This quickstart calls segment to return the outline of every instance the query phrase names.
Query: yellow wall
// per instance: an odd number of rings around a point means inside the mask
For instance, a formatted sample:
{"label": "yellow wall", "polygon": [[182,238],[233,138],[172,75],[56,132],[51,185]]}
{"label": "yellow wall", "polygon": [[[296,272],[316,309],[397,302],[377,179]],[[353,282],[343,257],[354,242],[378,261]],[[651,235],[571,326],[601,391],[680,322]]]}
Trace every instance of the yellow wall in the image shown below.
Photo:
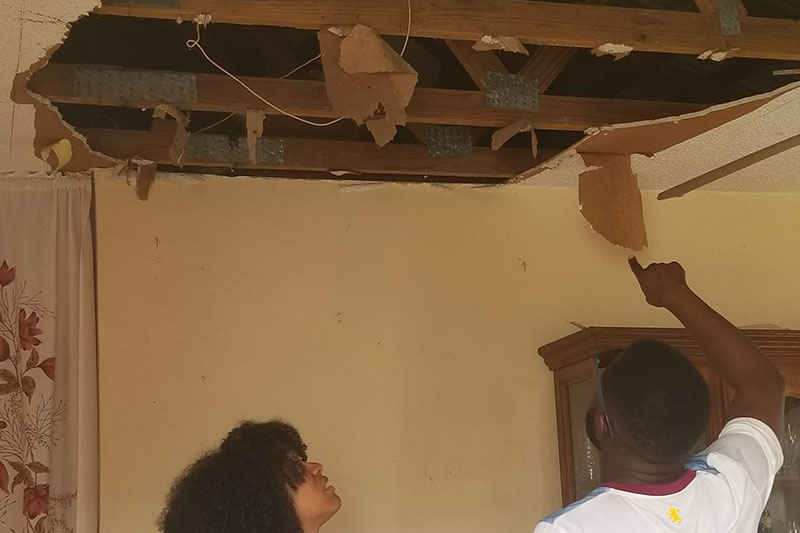
{"label": "yellow wall", "polygon": [[[346,503],[326,532],[525,532],[560,502],[551,375],[535,352],[538,346],[575,331],[567,320],[596,325],[675,325],[667,313],[646,307],[626,267],[627,252],[604,243],[578,215],[575,190],[525,187],[447,192],[422,185],[343,193],[335,183],[211,179],[191,186],[157,181],[148,202],[137,201],[131,187],[103,180],[98,181],[98,254],[101,405],[102,531],[117,533],[152,531],[170,481],[200,450],[214,445],[239,419],[284,417],[296,424],[309,444],[312,457],[321,461]],[[648,194],[645,205],[652,248],[643,259],[681,259],[695,287],[738,324],[772,323],[800,329],[798,297],[800,196],[695,193],[683,199],[658,203]]]}

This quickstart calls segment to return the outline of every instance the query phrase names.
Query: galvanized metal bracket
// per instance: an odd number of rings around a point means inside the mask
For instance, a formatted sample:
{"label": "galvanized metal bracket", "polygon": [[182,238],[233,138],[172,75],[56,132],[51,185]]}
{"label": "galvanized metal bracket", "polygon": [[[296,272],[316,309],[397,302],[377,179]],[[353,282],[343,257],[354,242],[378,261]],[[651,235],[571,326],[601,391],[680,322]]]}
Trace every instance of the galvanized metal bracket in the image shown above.
{"label": "galvanized metal bracket", "polygon": [[538,109],[538,79],[533,77],[489,71],[486,75],[487,84],[486,95],[487,107],[511,109],[523,111],[534,111]]}
{"label": "galvanized metal bracket", "polygon": [[721,27],[722,35],[741,35],[741,28],[738,7],[737,0],[717,0],[717,4]]}
{"label": "galvanized metal bracket", "polygon": [[[184,150],[184,161],[191,162],[223,161],[232,165],[249,163],[248,147],[246,138],[231,138],[225,135],[215,135],[191,134]],[[258,164],[267,165],[279,165],[284,163],[284,145],[282,139],[268,138],[258,138],[256,145],[256,160]]]}
{"label": "galvanized metal bracket", "polygon": [[197,75],[178,73],[127,71],[123,70],[78,68],[74,71],[73,82],[73,94],[79,98],[113,100],[119,102],[154,102],[175,104],[192,103],[197,100]]}
{"label": "galvanized metal bracket", "polygon": [[428,153],[431,157],[438,158],[457,158],[470,156],[472,152],[472,141],[470,128],[462,126],[444,126],[435,125],[426,127],[425,137]]}

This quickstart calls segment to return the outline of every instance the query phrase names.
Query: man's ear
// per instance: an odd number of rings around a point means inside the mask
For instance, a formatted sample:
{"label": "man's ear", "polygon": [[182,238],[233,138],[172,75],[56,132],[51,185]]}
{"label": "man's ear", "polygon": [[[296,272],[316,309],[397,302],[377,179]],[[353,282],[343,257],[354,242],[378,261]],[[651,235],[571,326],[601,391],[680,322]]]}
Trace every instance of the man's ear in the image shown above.
{"label": "man's ear", "polygon": [[603,444],[610,436],[607,418],[600,406],[595,403],[591,406],[587,412],[585,421],[586,433],[593,445],[599,450],[603,450]]}

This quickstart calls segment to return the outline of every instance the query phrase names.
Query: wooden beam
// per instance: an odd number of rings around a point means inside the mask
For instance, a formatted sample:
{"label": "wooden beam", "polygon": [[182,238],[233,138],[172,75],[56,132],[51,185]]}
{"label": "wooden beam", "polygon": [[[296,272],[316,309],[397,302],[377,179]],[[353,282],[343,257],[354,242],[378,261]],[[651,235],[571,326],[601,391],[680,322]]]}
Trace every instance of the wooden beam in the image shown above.
{"label": "wooden beam", "polygon": [[[431,0],[423,2],[416,0],[413,4],[412,36],[476,41],[486,34],[516,36],[524,43],[542,45],[593,48],[605,43],[625,44],[637,51],[659,52],[698,55],[708,50],[735,50],[734,56],[796,60],[800,59],[800,21],[742,16],[741,35],[723,37],[718,16],[714,13],[699,13],[534,1],[494,0]],[[102,6],[98,13],[154,18],[192,20],[198,14],[211,14],[214,22],[253,25],[274,25],[316,30],[331,25],[345,26],[359,23],[367,25],[384,34],[405,35],[407,28],[407,3],[394,0],[270,0],[181,0],[179,8],[128,6]]]}
{"label": "wooden beam", "polygon": [[520,69],[519,74],[533,77],[538,79],[538,89],[540,94],[546,92],[561,72],[577,52],[576,48],[553,47],[547,46],[540,46],[533,52],[525,65]]}
{"label": "wooden beam", "polygon": [[[408,122],[415,123],[497,127],[504,127],[524,116],[532,116],[533,126],[538,129],[577,131],[606,124],[630,122],[678,115],[705,109],[706,105],[632,100],[623,100],[542,95],[539,99],[539,110],[534,113],[488,107],[483,92],[418,88],[407,109]],[[299,116],[325,119],[338,118],[328,100],[324,82],[244,77],[244,81],[254,90],[284,110]],[[154,98],[134,101],[126,101],[100,96],[89,97],[76,95],[74,91],[73,75],[76,69],[97,67],[51,63],[35,74],[27,87],[54,102],[151,109],[164,102]],[[226,76],[213,74],[197,74],[197,97],[195,101],[178,105],[182,110],[244,113],[245,109],[261,109],[267,107]],[[279,114],[275,109],[265,108],[268,114]],[[129,70],[125,72],[148,72]]]}
{"label": "wooden beam", "polygon": [[487,84],[486,80],[487,78],[486,73],[490,71],[504,73],[508,72],[505,66],[493,51],[477,51],[472,48],[474,43],[470,41],[449,40],[449,39],[444,41],[459,62],[464,68],[478,88],[482,91],[486,90]]}
{"label": "wooden beam", "polygon": [[[369,142],[323,140],[285,138],[284,143],[284,162],[280,164],[237,164],[236,168],[251,169],[273,169],[323,172],[343,170],[368,174],[388,174],[445,176],[469,178],[479,182],[484,178],[499,178],[508,179],[554,155],[556,151],[551,150],[534,159],[529,150],[507,148],[496,152],[486,147],[473,147],[472,155],[461,158],[436,158],[429,156],[425,147],[417,144],[392,143],[382,148]],[[168,152],[174,136],[168,132],[103,129],[79,129],[93,149],[112,157],[122,159],[138,157],[166,165],[173,164]],[[188,166],[231,167],[229,162],[209,160],[187,160],[182,163]]]}

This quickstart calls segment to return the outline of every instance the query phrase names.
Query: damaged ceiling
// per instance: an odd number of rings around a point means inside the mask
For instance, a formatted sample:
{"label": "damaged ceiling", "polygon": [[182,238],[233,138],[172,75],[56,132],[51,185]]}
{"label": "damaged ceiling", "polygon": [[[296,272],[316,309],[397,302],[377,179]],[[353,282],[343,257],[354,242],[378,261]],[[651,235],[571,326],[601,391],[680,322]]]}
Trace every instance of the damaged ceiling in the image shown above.
{"label": "damaged ceiling", "polygon": [[[712,0],[638,0],[554,2],[484,1],[465,4],[449,0],[412,7],[410,26],[405,2],[288,2],[168,0],[111,0],[77,22],[47,65],[23,79],[30,91],[55,105],[65,121],[88,139],[93,167],[106,156],[116,161],[155,162],[160,169],[192,172],[383,180],[501,183],[540,165],[580,140],[588,128],[688,114],[716,104],[774,90],[792,80],[772,73],[798,67],[800,38],[784,30],[797,27],[800,10],[779,3],[717,0],[734,6],[739,33],[728,31]],[[200,28],[191,21],[201,12],[209,12],[211,24]],[[35,143],[39,155],[59,138],[57,138]],[[264,113],[266,120],[252,127],[254,113]],[[559,183],[557,176],[541,175],[542,183]],[[50,155],[51,167],[61,165],[56,155]],[[201,46],[186,46],[200,34]],[[153,113],[167,105],[173,113]]]}
{"label": "damaged ceiling", "polygon": [[[749,156],[749,165],[734,166],[706,188],[800,193],[797,174],[800,152],[794,144],[759,160],[751,155],[800,134],[800,90],[790,90],[800,58],[800,5],[776,0],[576,0],[569,2],[494,0],[421,2],[396,0],[333,2],[278,0],[267,4],[258,0],[108,0],[102,7],[88,1],[65,5],[23,0],[0,0],[0,13],[15,56],[4,54],[0,67],[17,78],[2,89],[2,118],[12,125],[7,139],[9,160],[30,160],[30,148],[53,169],[79,170],[98,166],[136,170],[143,199],[156,170],[221,174],[382,181],[415,181],[498,184],[510,181],[536,185],[585,185],[580,200],[591,197],[590,180],[618,176],[616,185],[664,190]],[[644,150],[608,125],[656,120],[655,139],[677,123],[682,132],[675,141]],[[781,89],[786,88],[752,109],[746,106],[722,120],[686,130],[686,117],[713,113],[706,108]],[[588,209],[583,212],[593,225],[627,218]],[[643,228],[616,243],[636,249],[647,243]],[[629,198],[630,188],[613,196]],[[72,21],[67,40],[57,46]]]}

